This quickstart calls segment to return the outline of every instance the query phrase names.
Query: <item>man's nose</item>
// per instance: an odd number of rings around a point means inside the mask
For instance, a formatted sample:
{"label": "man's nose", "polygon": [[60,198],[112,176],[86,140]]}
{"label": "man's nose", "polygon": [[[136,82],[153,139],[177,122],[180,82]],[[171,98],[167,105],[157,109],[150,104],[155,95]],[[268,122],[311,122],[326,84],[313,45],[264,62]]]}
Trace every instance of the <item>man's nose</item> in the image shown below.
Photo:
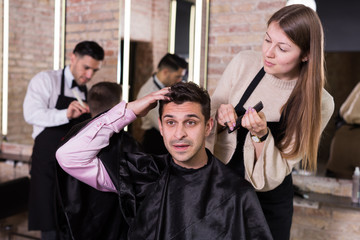
{"label": "man's nose", "polygon": [[85,78],[91,79],[92,78],[94,74],[94,70],[90,69],[86,70],[85,76],[87,77]]}
{"label": "man's nose", "polygon": [[186,130],[184,126],[181,124],[179,124],[176,128],[175,133],[175,137],[178,139],[184,139],[182,138],[186,137],[187,133],[186,135]]}
{"label": "man's nose", "polygon": [[183,76],[178,76],[176,79],[176,83],[181,82],[183,78]]}

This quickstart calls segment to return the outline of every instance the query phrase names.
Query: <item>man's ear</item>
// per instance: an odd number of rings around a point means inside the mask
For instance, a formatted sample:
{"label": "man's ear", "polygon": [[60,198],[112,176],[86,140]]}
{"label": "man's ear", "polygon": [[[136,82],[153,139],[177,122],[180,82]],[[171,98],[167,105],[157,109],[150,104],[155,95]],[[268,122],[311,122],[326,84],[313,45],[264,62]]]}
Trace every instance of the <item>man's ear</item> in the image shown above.
{"label": "man's ear", "polygon": [[160,133],[163,137],[162,121],[161,123],[161,121],[159,116],[158,121]]}
{"label": "man's ear", "polygon": [[[162,79],[163,77],[162,81],[166,81],[168,78],[171,71],[169,71],[171,70],[167,68],[163,68],[162,71]],[[169,84],[167,82],[163,82],[163,84],[166,84],[164,85]]]}
{"label": "man's ear", "polygon": [[75,69],[73,69],[75,65],[77,57],[74,53],[71,53],[70,58],[70,70],[73,74],[73,70]]}
{"label": "man's ear", "polygon": [[70,59],[71,64],[73,64],[75,62],[76,56],[73,52],[72,54],[71,52]]}
{"label": "man's ear", "polygon": [[209,117],[211,118],[207,121],[205,129],[205,135],[206,137],[210,135],[208,134],[210,134],[212,129],[214,125],[214,121],[212,117]]}

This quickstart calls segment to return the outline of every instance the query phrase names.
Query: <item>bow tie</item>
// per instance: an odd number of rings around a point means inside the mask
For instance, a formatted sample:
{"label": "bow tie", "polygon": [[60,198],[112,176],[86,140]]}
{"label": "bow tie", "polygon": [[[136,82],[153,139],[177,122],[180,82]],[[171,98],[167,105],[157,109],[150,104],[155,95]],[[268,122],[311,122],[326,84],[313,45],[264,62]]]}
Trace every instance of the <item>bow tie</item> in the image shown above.
{"label": "bow tie", "polygon": [[81,92],[85,92],[86,90],[86,85],[81,86],[77,84],[78,83],[74,80],[73,79],[71,88],[78,87],[78,88]]}

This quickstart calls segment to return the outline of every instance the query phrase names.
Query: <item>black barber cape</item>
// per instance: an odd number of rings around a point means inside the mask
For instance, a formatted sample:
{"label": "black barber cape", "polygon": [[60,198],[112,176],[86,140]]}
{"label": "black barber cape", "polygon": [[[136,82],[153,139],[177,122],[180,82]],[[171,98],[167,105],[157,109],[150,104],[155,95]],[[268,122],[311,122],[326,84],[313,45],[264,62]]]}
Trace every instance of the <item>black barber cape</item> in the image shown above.
{"label": "black barber cape", "polygon": [[[107,208],[112,208],[114,213],[110,217],[111,221],[117,221],[117,227],[112,223],[112,229],[106,229],[114,235],[121,236],[116,239],[131,239],[135,240],[148,239],[181,240],[186,239],[193,240],[202,239],[206,240],[217,239],[272,239],[272,237],[254,190],[248,182],[239,176],[217,159],[208,151],[208,164],[199,169],[185,169],[175,164],[169,154],[157,156],[141,153],[134,140],[121,131],[110,138],[110,145],[102,150],[98,155],[105,166],[118,192],[119,201],[117,206],[121,212],[121,216],[117,216],[117,209],[112,205],[102,204],[103,211]],[[90,231],[78,228],[72,230],[74,236],[79,235],[78,239],[86,239],[81,237],[82,231]],[[94,225],[94,221],[100,223],[105,220],[86,218]],[[63,206],[68,210],[67,215],[72,216],[71,206]],[[104,234],[100,239],[111,239]],[[93,201],[92,199],[82,199],[82,202]]]}
{"label": "black barber cape", "polygon": [[[60,205],[62,212],[58,214],[60,234],[60,240],[76,239],[78,240],[87,239],[85,240],[126,239],[127,234],[128,225],[124,218],[119,206],[119,198],[117,194],[110,192],[101,192],[79,181],[68,174],[57,164],[57,189]],[[97,155],[103,159],[109,159],[117,154],[112,152],[115,148],[106,147]],[[135,141],[126,132],[120,134],[123,141],[128,142]],[[113,162],[116,166],[116,161],[106,163],[110,166]],[[116,139],[115,135],[111,140],[111,142]],[[106,157],[110,155],[111,157]]]}

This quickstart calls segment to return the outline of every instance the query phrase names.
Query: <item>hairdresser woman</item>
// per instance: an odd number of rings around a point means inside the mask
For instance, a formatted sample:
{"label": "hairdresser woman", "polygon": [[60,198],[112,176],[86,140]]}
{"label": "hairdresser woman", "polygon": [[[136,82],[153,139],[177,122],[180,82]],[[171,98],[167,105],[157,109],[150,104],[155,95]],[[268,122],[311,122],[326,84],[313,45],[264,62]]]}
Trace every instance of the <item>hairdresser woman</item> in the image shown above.
{"label": "hairdresser woman", "polygon": [[[293,194],[291,173],[293,166],[303,159],[302,164],[310,170],[316,170],[317,154],[318,146],[321,133],[334,111],[333,99],[324,88],[324,67],[323,34],[321,23],[316,13],[311,9],[302,5],[291,5],[278,10],[269,20],[262,47],[262,53],[248,51],[239,53],[229,64],[223,74],[212,97],[212,109],[217,121],[217,129],[208,137],[207,146],[217,157],[236,170],[250,182],[256,190],[273,236],[275,240],[289,239],[293,209]],[[222,129],[226,126],[233,130],[237,117],[243,115],[241,122],[242,127],[231,133]],[[251,107],[261,100],[264,106],[262,111],[258,113]]]}

